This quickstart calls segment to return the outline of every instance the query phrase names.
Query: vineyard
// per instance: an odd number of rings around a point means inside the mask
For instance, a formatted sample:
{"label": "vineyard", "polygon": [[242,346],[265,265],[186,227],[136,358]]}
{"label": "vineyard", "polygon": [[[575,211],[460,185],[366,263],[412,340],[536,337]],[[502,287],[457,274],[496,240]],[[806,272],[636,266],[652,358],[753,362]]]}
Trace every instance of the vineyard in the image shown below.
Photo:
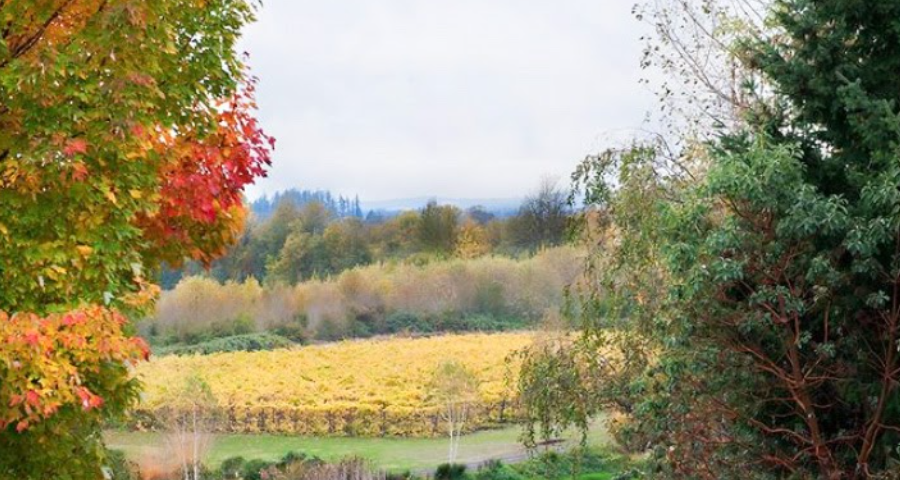
{"label": "vineyard", "polygon": [[532,342],[532,333],[453,335],[417,339],[405,338],[345,342],[286,350],[226,353],[203,356],[172,356],[155,359],[137,369],[146,389],[140,412],[150,419],[154,412],[164,408],[189,376],[197,375],[208,385],[217,404],[218,418],[215,429],[224,432],[349,436],[408,436],[425,437],[443,434],[438,405],[431,401],[427,386],[436,367],[444,360],[453,359],[462,363],[477,376],[479,400],[474,407],[467,431],[503,423],[511,418],[513,400],[507,380],[517,365],[507,361],[508,355]]}

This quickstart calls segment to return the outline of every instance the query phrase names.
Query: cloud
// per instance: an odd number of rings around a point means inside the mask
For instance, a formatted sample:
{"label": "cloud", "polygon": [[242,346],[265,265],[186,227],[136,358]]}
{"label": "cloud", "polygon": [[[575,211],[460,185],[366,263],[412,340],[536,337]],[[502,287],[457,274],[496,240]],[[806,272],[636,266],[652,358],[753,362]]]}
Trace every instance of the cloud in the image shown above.
{"label": "cloud", "polygon": [[600,139],[611,132],[638,127],[653,98],[638,84],[642,26],[630,15],[631,0],[557,0],[552,2],[535,0],[268,0],[259,14],[259,22],[248,28],[241,48],[249,51],[254,74],[261,78],[258,94],[262,124],[279,141],[272,173],[249,192],[252,196],[292,187],[325,188],[344,193],[356,193],[368,200],[434,195],[452,197],[516,197],[533,188],[544,174],[567,176],[580,158],[603,147]]}

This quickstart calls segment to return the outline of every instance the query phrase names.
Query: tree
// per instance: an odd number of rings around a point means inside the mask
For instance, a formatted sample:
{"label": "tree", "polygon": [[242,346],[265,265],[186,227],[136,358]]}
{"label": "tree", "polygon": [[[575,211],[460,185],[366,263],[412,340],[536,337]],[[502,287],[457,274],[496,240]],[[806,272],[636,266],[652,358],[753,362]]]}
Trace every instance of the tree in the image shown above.
{"label": "tree", "polygon": [[423,248],[427,251],[433,253],[448,254],[452,253],[454,248],[460,215],[459,209],[449,205],[439,205],[434,201],[430,201],[420,213],[418,232],[418,238]]}
{"label": "tree", "polygon": [[762,79],[758,72],[746,63],[738,42],[750,37],[761,38],[767,30],[765,22],[768,0],[642,0],[634,8],[635,17],[649,25],[655,34],[641,37],[645,44],[641,62],[643,68],[654,73],[641,82],[652,85],[660,104],[659,120],[663,131],[653,137],[661,143],[658,154],[673,159],[696,142],[710,140],[722,129],[731,130],[747,124],[746,112],[764,91],[749,89],[748,85],[758,84]]}
{"label": "tree", "polygon": [[900,83],[892,73],[900,66],[899,4],[878,2],[784,0],[774,3],[769,14],[774,31],[761,40],[752,35],[736,45],[751,70],[764,79],[773,96],[751,95],[742,126],[722,131],[702,148],[705,173],[690,180],[657,169],[654,148],[615,152],[589,159],[575,175],[601,218],[601,248],[608,252],[593,265],[597,281],[584,304],[585,344],[618,346],[625,355],[634,344],[639,352],[624,375],[611,375],[597,398],[611,407],[613,395],[621,395],[620,409],[633,417],[627,432],[656,445],[661,472],[680,478],[872,478],[894,469],[900,424],[897,345],[900,328],[900,277],[896,268],[900,261],[900,168],[895,161],[900,138]]}
{"label": "tree", "polygon": [[194,373],[184,379],[167,398],[166,404],[154,410],[154,417],[163,423],[166,429],[166,442],[171,454],[176,457],[184,480],[202,480],[201,474],[204,461],[214,443],[213,432],[216,426],[218,413],[216,401],[208,384],[198,374]]}
{"label": "tree", "polygon": [[374,238],[373,243],[374,255],[379,258],[395,258],[407,256],[419,250],[419,239],[420,217],[418,212],[412,211],[406,211],[385,221],[379,225],[372,225],[371,233]]}
{"label": "tree", "polygon": [[470,259],[485,255],[490,252],[491,246],[485,229],[480,225],[470,220],[463,223],[458,232],[456,242],[455,253],[457,257],[465,259]]}
{"label": "tree", "polygon": [[371,260],[371,254],[369,250],[365,227],[357,217],[349,217],[341,221],[330,224],[325,230],[322,236],[323,248],[327,263],[327,272],[322,273],[336,274],[360,265],[368,264]]}
{"label": "tree", "polygon": [[515,244],[521,248],[532,250],[560,245],[564,239],[569,215],[568,196],[555,182],[545,179],[535,193],[526,197],[523,202],[516,217],[509,222]]}
{"label": "tree", "polygon": [[324,232],[331,219],[332,214],[322,203],[315,201],[306,204],[300,209],[299,218],[301,226],[301,230],[306,233],[314,235],[319,235]]}
{"label": "tree", "polygon": [[266,268],[269,280],[292,285],[311,277],[319,264],[322,256],[317,253],[321,251],[321,237],[300,231],[295,231],[289,235],[277,256],[271,259]]}
{"label": "tree", "polygon": [[492,213],[488,211],[482,206],[476,205],[466,210],[465,214],[467,218],[475,222],[480,225],[484,225],[494,220],[496,216]]}
{"label": "tree", "polygon": [[120,413],[136,399],[137,384],[129,378],[127,366],[147,356],[146,344],[128,336],[127,316],[149,308],[156,289],[145,280],[164,260],[178,263],[185,256],[207,263],[224,249],[242,229],[242,188],[265,171],[272,143],[253,118],[253,83],[233,49],[241,27],[253,18],[253,7],[246,2],[161,0],[134,2],[122,0],[44,0],[0,3],[0,202],[0,278],[0,318],[5,341],[0,362],[0,475],[11,478],[100,478],[101,451],[100,421]]}
{"label": "tree", "polygon": [[478,395],[477,376],[463,364],[455,360],[445,360],[433,372],[429,387],[432,397],[439,407],[441,416],[446,425],[450,442],[448,456],[448,463],[453,464],[456,460],[460,440],[473,403],[477,401]]}

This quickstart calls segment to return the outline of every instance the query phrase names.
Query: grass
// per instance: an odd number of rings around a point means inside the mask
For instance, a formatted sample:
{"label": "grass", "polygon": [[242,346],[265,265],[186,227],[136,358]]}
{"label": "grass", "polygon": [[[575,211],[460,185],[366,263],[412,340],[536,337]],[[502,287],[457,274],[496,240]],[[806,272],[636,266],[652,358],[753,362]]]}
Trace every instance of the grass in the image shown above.
{"label": "grass", "polygon": [[[277,460],[291,450],[317,456],[326,460],[335,460],[352,455],[364,457],[372,461],[378,467],[393,471],[411,470],[416,471],[431,469],[446,461],[448,442],[443,438],[416,439],[412,438],[355,438],[333,437],[306,437],[238,434],[218,436],[207,462],[209,466],[216,467],[227,458],[241,456],[247,459]],[[496,458],[511,460],[523,459],[526,453],[519,440],[521,430],[517,427],[508,427],[503,429],[484,431],[465,436],[460,444],[459,461],[465,463],[474,463]],[[133,460],[155,456],[163,449],[164,441],[161,434],[145,432],[107,432],[106,439],[109,447],[122,450]],[[602,445],[608,443],[609,438],[601,421],[590,430],[589,444]],[[607,477],[584,477],[585,480],[603,480]],[[566,436],[572,440],[578,437],[572,433]]]}

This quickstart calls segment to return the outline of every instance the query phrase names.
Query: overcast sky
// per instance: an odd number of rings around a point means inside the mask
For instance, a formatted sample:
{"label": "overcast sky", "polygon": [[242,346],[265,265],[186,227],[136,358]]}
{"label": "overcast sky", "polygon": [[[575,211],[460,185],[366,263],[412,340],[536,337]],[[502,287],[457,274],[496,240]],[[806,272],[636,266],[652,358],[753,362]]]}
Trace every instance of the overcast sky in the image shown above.
{"label": "overcast sky", "polygon": [[566,178],[580,159],[640,126],[653,97],[638,81],[642,26],[630,14],[633,0],[266,0],[258,22],[247,29],[241,48],[250,52],[253,73],[260,78],[258,97],[262,126],[279,141],[270,175],[248,191],[250,198],[288,188],[329,189],[336,193],[355,194],[368,201],[413,197],[500,198],[519,197],[533,189],[544,175]]}

